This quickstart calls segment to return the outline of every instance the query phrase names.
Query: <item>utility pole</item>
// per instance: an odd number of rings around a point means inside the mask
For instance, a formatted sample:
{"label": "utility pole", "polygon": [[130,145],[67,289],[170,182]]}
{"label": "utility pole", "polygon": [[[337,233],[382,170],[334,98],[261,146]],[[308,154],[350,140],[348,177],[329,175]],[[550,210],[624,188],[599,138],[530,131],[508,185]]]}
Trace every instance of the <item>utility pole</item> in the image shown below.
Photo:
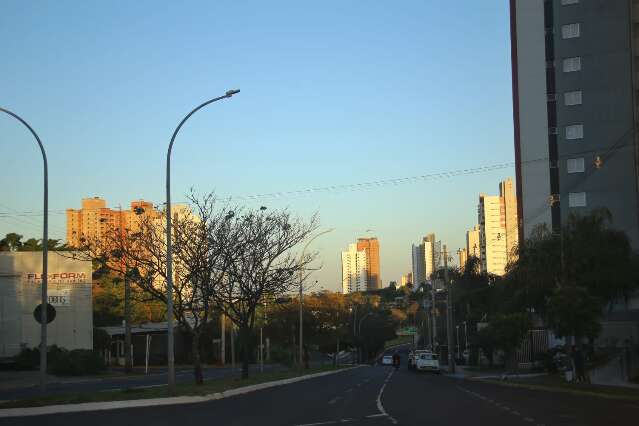
{"label": "utility pole", "polygon": [[449,373],[455,373],[455,363],[453,349],[454,345],[453,326],[453,317],[452,294],[452,286],[449,281],[447,262],[448,260],[448,255],[446,245],[443,246],[444,264],[444,280],[447,291],[447,331],[448,351],[447,349],[448,357],[448,367]]}
{"label": "utility pole", "polygon": [[220,317],[221,329],[221,352],[220,350],[221,364],[225,365],[226,358],[225,355],[226,355],[225,348],[226,350],[225,341],[225,334],[226,336],[225,329],[225,317],[224,313],[221,313]]}
{"label": "utility pole", "polygon": [[231,361],[232,371],[235,371],[235,331],[234,333],[235,325],[233,324],[232,323],[230,332],[231,346]]}
{"label": "utility pole", "polygon": [[433,279],[431,282],[431,297],[432,301],[431,308],[432,332],[431,337],[431,350],[435,353],[435,346],[437,338],[437,331],[436,308],[436,298],[435,283]]}
{"label": "utility pole", "polygon": [[[131,325],[131,312],[130,293],[129,272],[127,264],[127,259],[123,258],[125,253],[121,252],[122,258],[121,258],[124,286],[124,317],[125,339],[125,372],[130,374],[133,370],[132,355],[131,346],[132,348]],[[122,208],[119,204],[119,223],[120,243],[122,246],[126,231],[124,227]]]}

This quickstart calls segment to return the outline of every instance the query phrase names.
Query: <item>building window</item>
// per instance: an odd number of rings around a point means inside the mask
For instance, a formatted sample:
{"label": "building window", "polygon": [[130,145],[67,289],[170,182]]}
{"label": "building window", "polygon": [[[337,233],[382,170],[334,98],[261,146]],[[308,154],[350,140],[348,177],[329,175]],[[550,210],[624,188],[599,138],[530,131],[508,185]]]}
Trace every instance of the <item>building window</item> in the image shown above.
{"label": "building window", "polygon": [[561,4],[562,6],[569,5],[578,4],[579,2],[579,0],[561,0]]}
{"label": "building window", "polygon": [[564,93],[564,103],[566,106],[581,105],[582,103],[582,91],[571,91],[573,92],[568,92]]}
{"label": "building window", "polygon": [[562,26],[561,31],[563,40],[564,39],[576,38],[580,37],[580,24],[578,23],[574,23],[570,24],[567,24]]}
{"label": "building window", "polygon": [[579,139],[583,139],[583,125],[581,124],[576,124],[574,125],[566,126],[565,131],[565,135],[566,139],[570,140]]}
{"label": "building window", "polygon": [[569,193],[569,207],[585,207],[586,205],[586,193],[584,192],[579,192],[577,193]]}
{"label": "building window", "polygon": [[584,172],[585,168],[584,163],[584,158],[582,157],[582,158],[567,159],[567,172],[570,173],[580,173]]}
{"label": "building window", "polygon": [[565,58],[563,61],[563,72],[573,72],[580,71],[581,69],[581,57],[573,57],[569,58]]}

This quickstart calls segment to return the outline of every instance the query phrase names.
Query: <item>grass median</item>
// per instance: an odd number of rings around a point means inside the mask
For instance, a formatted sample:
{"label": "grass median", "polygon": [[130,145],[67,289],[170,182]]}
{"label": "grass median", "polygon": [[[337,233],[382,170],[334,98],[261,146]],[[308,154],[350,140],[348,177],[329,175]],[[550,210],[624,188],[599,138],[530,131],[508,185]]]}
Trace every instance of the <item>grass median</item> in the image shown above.
{"label": "grass median", "polygon": [[510,378],[507,380],[482,379],[480,381],[507,386],[523,388],[531,390],[536,390],[569,393],[579,395],[600,397],[612,399],[621,399],[626,400],[639,401],[639,389],[624,387],[608,386],[589,384],[569,383],[565,381],[560,377],[555,375],[526,378]]}
{"label": "grass median", "polygon": [[242,387],[318,373],[341,370],[350,367],[346,366],[335,367],[329,366],[311,368],[300,373],[297,369],[277,372],[252,373],[248,379],[242,379],[238,377],[231,377],[207,380],[201,385],[196,385],[192,383],[176,383],[176,393],[170,396],[166,385],[150,387],[135,387],[89,393],[64,394],[34,397],[0,403],[0,409],[13,408],[22,408],[54,405],[129,400],[156,398],[162,398],[172,396],[202,396],[221,392]]}

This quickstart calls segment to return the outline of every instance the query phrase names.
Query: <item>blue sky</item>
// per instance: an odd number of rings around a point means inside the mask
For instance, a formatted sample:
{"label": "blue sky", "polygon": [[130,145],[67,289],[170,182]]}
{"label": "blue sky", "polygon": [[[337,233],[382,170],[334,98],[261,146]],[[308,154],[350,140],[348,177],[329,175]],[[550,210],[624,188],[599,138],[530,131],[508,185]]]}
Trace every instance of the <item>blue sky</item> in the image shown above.
{"label": "blue sky", "polygon": [[[180,201],[191,186],[202,192],[214,190],[221,196],[242,196],[414,176],[513,161],[513,148],[508,1],[287,1],[196,1],[174,2],[142,1],[32,1],[4,0],[0,5],[1,58],[0,105],[20,113],[39,132],[49,155],[52,237],[64,238],[64,208],[78,208],[82,197],[101,196],[112,206],[127,206],[132,199],[144,198],[159,204],[164,201],[164,164],[169,137],[180,119],[195,105],[230,88],[241,88],[242,93],[199,112],[185,126],[174,147],[172,174],[173,199]],[[322,268],[314,277],[324,289],[338,290],[340,283],[339,251],[359,236],[376,235],[381,241],[381,275],[385,284],[410,270],[410,244],[432,231],[454,250],[464,245],[465,230],[475,224],[478,193],[497,193],[499,180],[515,174],[511,168],[481,174],[377,187],[364,191],[341,191],[265,199],[248,205],[289,209],[305,218],[318,211],[323,228],[336,228],[312,244],[320,253]],[[41,216],[18,216],[14,212],[41,210],[42,165],[37,148],[27,132],[7,116],[0,116],[0,214],[0,236],[14,230],[29,236],[39,236]]]}

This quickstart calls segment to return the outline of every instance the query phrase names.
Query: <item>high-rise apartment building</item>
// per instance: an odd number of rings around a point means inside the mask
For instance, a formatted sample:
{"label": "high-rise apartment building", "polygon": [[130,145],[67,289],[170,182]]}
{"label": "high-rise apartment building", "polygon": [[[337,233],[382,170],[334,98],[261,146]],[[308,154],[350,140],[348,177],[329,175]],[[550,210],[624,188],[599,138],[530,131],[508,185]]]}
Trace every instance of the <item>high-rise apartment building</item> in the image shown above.
{"label": "high-rise apartment building", "polygon": [[367,256],[365,250],[358,250],[357,244],[350,244],[347,251],[343,251],[341,254],[342,266],[342,290],[344,294],[355,292],[363,291],[367,290],[368,274]]}
{"label": "high-rise apartment building", "polygon": [[592,209],[607,208],[612,214],[612,227],[625,231],[635,249],[639,247],[638,177],[639,163],[638,134],[639,110],[639,0],[511,0],[511,39],[514,131],[520,238],[529,236],[535,225],[545,224],[556,232],[571,213],[586,214]]}
{"label": "high-rise apartment building", "polygon": [[415,289],[421,285],[421,284],[426,282],[427,278],[425,274],[425,263],[424,244],[412,244],[412,276],[414,280],[413,284]]}
{"label": "high-rise apartment building", "polygon": [[133,201],[130,206],[130,210],[119,210],[108,208],[105,200],[98,197],[83,199],[80,210],[70,209],[66,209],[67,223],[67,245],[74,247],[78,247],[82,245],[82,239],[93,240],[98,240],[106,236],[108,232],[127,230],[134,232],[138,229],[141,218],[149,215],[154,218],[161,214],[154,207],[152,203],[142,200]]}
{"label": "high-rise apartment building", "polygon": [[404,287],[409,284],[413,285],[412,275],[413,274],[409,272],[409,273],[402,275],[400,282],[400,287]]}
{"label": "high-rise apartment building", "polygon": [[516,207],[517,203],[512,190],[512,180],[509,178],[499,184],[500,192],[499,196],[489,196],[481,193],[479,197],[478,213],[480,248],[480,259],[481,271],[497,275],[503,275],[508,262],[513,261],[516,254],[514,250],[518,242],[517,212]]}
{"label": "high-rise apartment building", "polygon": [[415,289],[419,287],[423,283],[430,280],[432,273],[438,269],[441,263],[441,242],[435,240],[435,234],[431,233],[424,237],[421,244],[412,244],[412,275],[414,280],[413,284]]}
{"label": "high-rise apartment building", "polygon": [[480,230],[479,225],[475,225],[472,230],[467,231],[466,236],[466,247],[467,257],[476,257],[477,259],[481,259],[480,236]]}
{"label": "high-rise apartment building", "polygon": [[458,252],[459,262],[459,267],[462,272],[464,271],[467,261],[468,257],[466,248],[459,248],[457,254]]}
{"label": "high-rise apartment building", "polygon": [[367,289],[372,290],[381,289],[380,263],[379,250],[379,243],[378,239],[373,237],[374,238],[358,238],[357,245],[357,250],[366,252],[367,261],[368,268]]}

